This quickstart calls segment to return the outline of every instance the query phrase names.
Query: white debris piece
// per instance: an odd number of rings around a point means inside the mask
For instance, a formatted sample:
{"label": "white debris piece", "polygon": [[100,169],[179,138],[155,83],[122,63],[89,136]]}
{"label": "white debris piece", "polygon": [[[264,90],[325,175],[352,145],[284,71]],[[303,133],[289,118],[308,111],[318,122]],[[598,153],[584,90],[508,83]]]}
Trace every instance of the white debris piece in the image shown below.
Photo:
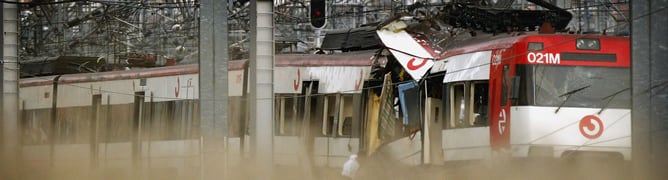
{"label": "white debris piece", "polygon": [[341,174],[346,177],[353,178],[359,168],[359,163],[356,161],[357,155],[353,154],[352,156],[351,154],[349,160],[345,162],[343,166],[342,172]]}

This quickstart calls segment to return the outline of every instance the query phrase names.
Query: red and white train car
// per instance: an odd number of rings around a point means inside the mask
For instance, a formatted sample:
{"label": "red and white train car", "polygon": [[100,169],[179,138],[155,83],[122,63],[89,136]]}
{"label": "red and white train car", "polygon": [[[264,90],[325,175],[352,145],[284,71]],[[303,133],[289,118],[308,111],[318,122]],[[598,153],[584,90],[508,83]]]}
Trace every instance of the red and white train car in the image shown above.
{"label": "red and white train car", "polygon": [[514,34],[488,37],[483,41],[476,41],[474,37],[469,43],[463,42],[445,51],[431,69],[431,73],[442,73],[443,77],[441,104],[436,103],[433,107],[444,107],[440,110],[431,108],[430,112],[439,111],[444,113],[441,140],[433,139],[432,146],[442,147],[443,160],[448,161],[483,159],[493,156],[570,158],[575,157],[602,157],[631,160],[631,140],[630,43],[627,37],[569,34]]}

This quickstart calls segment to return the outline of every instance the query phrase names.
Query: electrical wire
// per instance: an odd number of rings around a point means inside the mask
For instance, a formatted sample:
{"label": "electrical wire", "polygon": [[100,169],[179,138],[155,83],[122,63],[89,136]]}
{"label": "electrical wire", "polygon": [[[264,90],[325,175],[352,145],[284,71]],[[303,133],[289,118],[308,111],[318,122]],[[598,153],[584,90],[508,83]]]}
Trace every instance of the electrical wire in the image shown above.
{"label": "electrical wire", "polygon": [[[447,74],[456,73],[461,72],[472,69],[490,65],[491,63],[492,62],[488,63],[484,63],[477,66],[474,66],[454,71],[449,71],[445,73]],[[555,43],[554,46],[556,46],[573,41],[574,41],[578,38],[584,37],[589,35],[580,35],[568,40],[565,40],[561,42]],[[657,10],[643,14],[637,17],[633,18],[634,20],[637,19],[644,17],[652,13],[654,13],[662,11],[666,9],[666,7],[661,7],[663,8],[658,8]],[[523,56],[524,56],[529,52],[525,52],[522,54],[518,54],[508,57],[504,57],[501,61],[511,60],[518,57]],[[399,84],[409,82],[413,80],[407,80],[409,81],[405,81],[392,83],[392,86],[396,86]],[[153,97],[156,98],[160,98],[173,100],[177,100],[180,98],[162,97]],[[351,93],[360,91],[358,90],[350,90],[348,91],[343,91],[338,93]],[[362,88],[361,90],[365,90],[382,87],[382,85],[379,85],[381,86]],[[315,93],[317,94],[312,94],[312,96],[318,96],[323,95],[325,94]],[[296,96],[291,96],[294,97],[306,97],[303,95],[294,95]],[[433,75],[429,76],[424,77],[430,79]],[[111,93],[118,94],[122,94],[124,93],[120,93],[108,92]],[[136,96],[133,94],[127,94],[125,95]],[[29,75],[31,76],[35,76],[34,73],[33,75]],[[89,88],[87,87],[81,87],[84,88]],[[268,99],[264,99],[262,100],[266,100]]]}

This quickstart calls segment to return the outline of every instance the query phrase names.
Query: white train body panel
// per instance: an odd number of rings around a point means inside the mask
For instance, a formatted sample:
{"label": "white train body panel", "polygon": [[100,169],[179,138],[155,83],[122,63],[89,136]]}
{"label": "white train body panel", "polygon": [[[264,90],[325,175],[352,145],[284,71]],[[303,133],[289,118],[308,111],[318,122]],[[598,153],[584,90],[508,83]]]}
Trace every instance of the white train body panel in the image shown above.
{"label": "white train body panel", "polygon": [[[134,102],[134,98],[135,92],[145,91],[145,96],[144,101],[149,102],[152,94],[154,102],[158,102],[190,99],[195,100],[199,97],[198,91],[199,81],[197,74],[186,74],[161,77],[153,77],[145,78],[146,85],[141,85],[141,79],[132,79],[101,81],[74,83],[59,83],[58,88],[58,107],[78,107],[91,105],[92,99],[92,95],[112,96],[107,103],[107,98],[102,98],[102,104],[130,104]],[[25,109],[37,109],[52,108],[53,85],[49,84],[47,85],[21,87],[20,99],[24,100],[25,104]],[[243,70],[235,70],[227,72],[233,79],[229,81],[228,91],[230,96],[241,96],[243,81]],[[40,77],[41,80],[53,79],[53,77]],[[65,74],[61,79],[68,78]]]}
{"label": "white train body panel", "polygon": [[491,154],[491,150],[489,136],[489,127],[476,127],[472,128],[463,128],[459,129],[443,130],[442,145],[443,143],[443,156],[445,161],[473,160],[474,159],[484,159],[489,158]]}
{"label": "white train body panel", "polygon": [[369,76],[370,67],[366,66],[329,66],[299,67],[293,66],[291,67],[277,67],[274,71],[274,93],[285,94],[297,94],[302,92],[302,81],[319,81],[318,93],[360,93],[364,82]]}
{"label": "white train body panel", "polygon": [[[629,109],[605,109],[599,116],[597,114],[600,108],[574,108],[562,107],[558,113],[554,113],[557,107],[546,107],[525,106],[521,107],[511,107],[512,120],[511,121],[511,143],[513,156],[520,157],[524,157],[528,156],[529,146],[552,146],[554,149],[553,157],[559,158],[568,154],[561,154],[565,151],[590,151],[617,152],[623,155],[626,160],[631,160],[631,117]],[[595,115],[602,121],[602,127],[595,127],[591,130],[585,126],[581,132],[580,123],[586,115]],[[585,134],[595,135],[600,131],[600,136],[592,139],[587,138]]]}
{"label": "white train body panel", "polygon": [[340,167],[348,160],[350,155],[358,153],[359,147],[359,138],[352,138],[342,137],[338,138],[326,137],[316,137],[314,143],[314,153],[315,163],[317,166],[330,167]]}

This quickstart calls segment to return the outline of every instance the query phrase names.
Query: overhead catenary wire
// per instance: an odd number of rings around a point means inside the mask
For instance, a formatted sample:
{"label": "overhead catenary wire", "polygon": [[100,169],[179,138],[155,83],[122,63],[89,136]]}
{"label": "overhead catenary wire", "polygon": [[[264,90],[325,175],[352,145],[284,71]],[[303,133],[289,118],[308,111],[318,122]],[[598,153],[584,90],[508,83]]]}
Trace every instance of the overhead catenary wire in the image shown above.
{"label": "overhead catenary wire", "polygon": [[[446,76],[448,74],[461,72],[476,68],[482,67],[483,66],[487,66],[491,64],[491,62],[487,62],[489,63],[485,63],[478,65],[465,68],[458,70],[445,72]],[[580,34],[573,38],[559,42],[555,43],[553,46],[556,46],[570,42],[582,37],[591,36],[586,34]],[[348,93],[357,92],[363,90],[378,88],[382,87],[382,84],[377,86],[372,86],[359,89],[361,90],[356,90],[342,91],[337,93]],[[507,57],[502,57],[501,61],[513,60],[512,59],[522,56],[525,56],[527,52],[522,53]],[[651,13],[663,11],[668,7],[661,7],[656,10],[633,18],[634,20],[651,14]],[[434,74],[423,77],[423,79],[429,79],[435,77],[444,76],[441,74]],[[404,81],[398,82],[394,82],[390,85],[395,86],[400,84],[413,81],[414,80],[408,80]],[[131,96],[135,96],[146,97],[143,96],[132,94],[127,93],[113,92],[113,94],[123,94]],[[158,98],[176,100],[186,100],[181,98],[161,97],[153,97]],[[305,97],[305,95],[296,95],[292,96],[286,96],[286,98],[299,97]],[[317,93],[310,96],[316,96],[327,95],[323,93]],[[33,77],[40,78],[40,77],[33,74],[32,75],[28,75]],[[89,87],[80,87],[82,88],[89,89]],[[552,47],[552,46],[548,46],[544,48]],[[49,80],[48,78],[43,80]],[[203,100],[206,101],[211,101],[209,100]],[[619,26],[618,24],[614,26]],[[112,93],[111,91],[108,92]]]}
{"label": "overhead catenary wire", "polygon": [[[456,73],[472,69],[490,65],[492,63],[491,62],[485,63],[479,65],[461,69],[453,71],[448,71],[444,74]],[[639,16],[632,18],[632,20],[636,20],[640,18],[644,17],[653,13],[659,12],[664,10],[668,7],[660,7],[655,10]],[[562,41],[554,44],[553,46],[559,45],[570,42],[582,37],[589,36],[585,34],[580,34],[574,38]],[[358,92],[356,91],[378,88],[382,87],[382,85],[377,86],[372,86],[359,89],[361,90],[356,90],[342,91],[337,93],[347,93]],[[524,56],[527,52],[519,54],[517,54],[509,57],[505,57],[500,60],[502,61],[511,60],[517,57]],[[131,96],[135,96],[146,97],[142,96],[133,94],[116,92],[109,92],[115,94],[123,94]],[[414,80],[409,80],[405,81],[397,82],[392,83],[392,86],[396,86],[403,83],[409,82]],[[161,97],[153,97],[158,98],[176,100],[186,100],[181,98]],[[429,79],[434,77],[443,76],[438,74],[429,75],[424,77],[424,79]],[[296,95],[287,97],[285,98],[298,97],[305,97],[305,95]],[[317,93],[310,96],[318,96],[325,95],[324,93]],[[29,76],[31,76],[39,78],[39,76],[35,76],[34,74]],[[83,88],[89,89],[89,87],[80,87]],[[621,25],[617,24],[616,27]],[[548,46],[547,48],[552,47],[552,46]],[[210,100],[203,100],[206,101],[212,101]],[[47,80],[49,79],[44,79]]]}

